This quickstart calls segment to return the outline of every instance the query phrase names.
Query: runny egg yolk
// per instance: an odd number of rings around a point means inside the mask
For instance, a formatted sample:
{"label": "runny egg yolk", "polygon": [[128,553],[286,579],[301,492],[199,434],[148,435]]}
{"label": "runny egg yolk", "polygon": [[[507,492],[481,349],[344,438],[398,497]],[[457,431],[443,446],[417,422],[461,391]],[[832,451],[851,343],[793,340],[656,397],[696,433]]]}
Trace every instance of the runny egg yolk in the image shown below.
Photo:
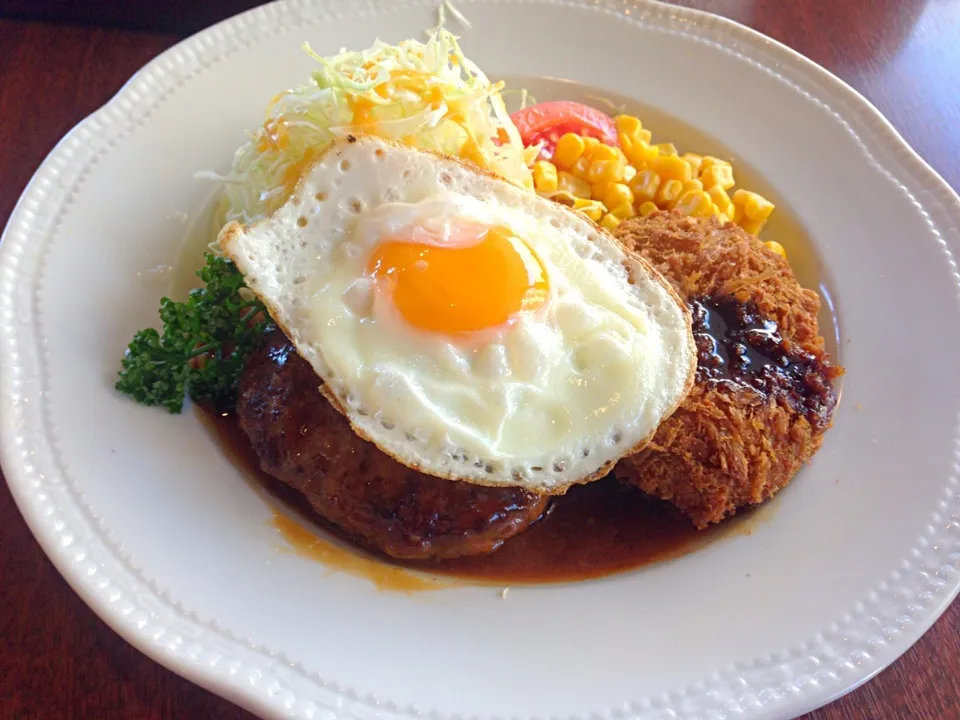
{"label": "runny egg yolk", "polygon": [[452,335],[502,327],[521,312],[535,310],[544,304],[548,295],[549,285],[543,265],[528,245],[506,228],[497,226],[485,230],[474,243],[457,245],[455,237],[449,244],[441,246],[400,239],[390,239],[380,244],[369,260],[367,270],[389,294],[393,305],[407,322],[423,330]]}

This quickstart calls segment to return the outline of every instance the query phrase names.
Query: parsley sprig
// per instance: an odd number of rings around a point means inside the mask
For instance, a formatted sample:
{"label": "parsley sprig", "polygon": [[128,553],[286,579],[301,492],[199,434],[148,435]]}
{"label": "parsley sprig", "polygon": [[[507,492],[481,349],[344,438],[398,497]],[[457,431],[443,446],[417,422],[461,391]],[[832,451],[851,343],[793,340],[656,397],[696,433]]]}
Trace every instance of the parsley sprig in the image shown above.
{"label": "parsley sprig", "polygon": [[196,402],[209,404],[221,411],[231,410],[236,402],[238,381],[250,352],[258,345],[269,323],[269,317],[260,301],[240,292],[246,285],[240,272],[230,260],[207,253],[206,263],[197,273],[206,286],[192,290],[184,303],[165,297],[161,300],[160,315],[163,327],[162,333],[152,328],[141,330],[134,336],[123,359],[116,388],[143,405],[162,405],[171,413],[180,413],[186,395]]}

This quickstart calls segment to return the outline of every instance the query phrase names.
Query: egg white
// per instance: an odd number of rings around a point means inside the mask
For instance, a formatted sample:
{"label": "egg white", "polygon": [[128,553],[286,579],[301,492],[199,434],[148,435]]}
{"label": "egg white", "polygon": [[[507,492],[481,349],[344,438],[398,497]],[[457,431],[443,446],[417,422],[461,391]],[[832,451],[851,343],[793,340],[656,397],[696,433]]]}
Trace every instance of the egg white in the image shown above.
{"label": "egg white", "polygon": [[[335,145],[305,174],[289,201],[270,218],[246,228],[232,223],[223,229],[219,243],[323,382],[323,391],[350,421],[356,431],[405,464],[434,475],[488,485],[515,485],[550,494],[601,475],[619,458],[638,449],[683,399],[693,382],[696,358],[688,314],[663,277],[583,216],[462,163],[370,136],[345,140]],[[545,269],[550,288],[548,301],[536,311],[521,313],[510,325],[457,337],[417,330],[377,295],[366,264],[379,243],[411,226],[454,218],[509,228],[532,249]]]}

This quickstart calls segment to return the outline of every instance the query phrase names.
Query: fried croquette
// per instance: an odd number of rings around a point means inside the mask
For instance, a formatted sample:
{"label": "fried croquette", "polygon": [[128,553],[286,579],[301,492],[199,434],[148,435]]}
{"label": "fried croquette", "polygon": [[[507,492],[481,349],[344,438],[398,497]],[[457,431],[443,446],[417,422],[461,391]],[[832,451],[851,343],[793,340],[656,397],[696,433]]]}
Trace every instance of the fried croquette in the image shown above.
{"label": "fried croquette", "polygon": [[799,286],[787,261],[732,223],[721,224],[714,218],[698,220],[672,212],[656,212],[645,218],[634,218],[619,225],[614,232],[626,247],[640,253],[671,281],[691,307],[699,365],[695,385],[679,409],[659,427],[652,442],[642,451],[617,463],[615,476],[652,495],[674,503],[701,529],[735,513],[738,508],[762,502],[784,487],[819,448],[837,402],[832,383],[843,371],[830,363],[816,322],[820,304],[817,294]]}

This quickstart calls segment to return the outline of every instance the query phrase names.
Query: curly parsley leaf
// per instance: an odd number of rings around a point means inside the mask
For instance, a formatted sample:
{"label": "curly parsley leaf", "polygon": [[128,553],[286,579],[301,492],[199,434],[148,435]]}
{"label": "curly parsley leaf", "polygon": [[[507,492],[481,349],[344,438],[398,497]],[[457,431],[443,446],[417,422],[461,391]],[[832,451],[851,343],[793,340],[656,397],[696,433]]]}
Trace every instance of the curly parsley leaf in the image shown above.
{"label": "curly parsley leaf", "polygon": [[141,330],[133,338],[123,359],[116,388],[141,404],[162,406],[172,413],[181,412],[185,395],[197,402],[209,403],[219,410],[231,410],[236,402],[238,381],[250,353],[259,344],[269,323],[269,318],[262,303],[241,291],[246,287],[243,277],[231,261],[208,253],[205,257],[206,263],[197,273],[206,286],[191,291],[186,301],[177,302],[165,297],[161,300],[160,315],[163,326],[162,334],[154,329]]}

